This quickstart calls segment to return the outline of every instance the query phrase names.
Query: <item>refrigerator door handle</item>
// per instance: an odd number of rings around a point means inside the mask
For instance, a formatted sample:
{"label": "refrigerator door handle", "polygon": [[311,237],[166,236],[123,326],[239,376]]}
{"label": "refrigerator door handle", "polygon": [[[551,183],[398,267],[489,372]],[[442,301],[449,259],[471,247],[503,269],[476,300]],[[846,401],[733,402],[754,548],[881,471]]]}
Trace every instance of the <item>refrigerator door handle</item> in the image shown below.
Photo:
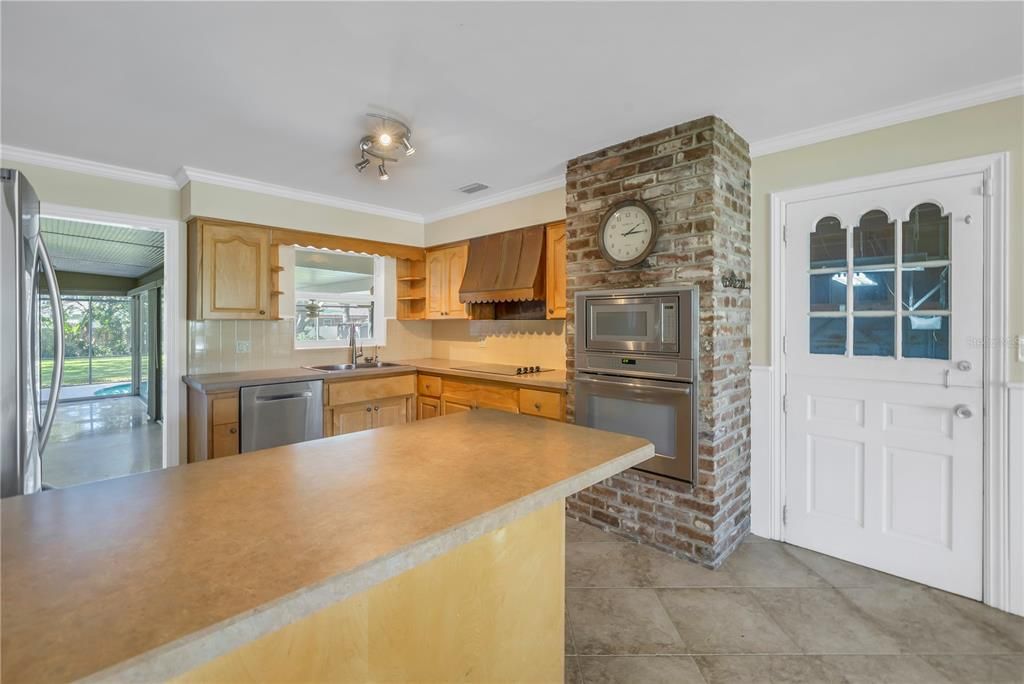
{"label": "refrigerator door handle", "polygon": [[50,392],[44,417],[40,426],[39,445],[40,454],[44,449],[50,433],[55,414],[59,392],[61,388],[64,365],[64,346],[63,317],[58,284],[48,252],[40,235],[39,242],[39,247],[43,272],[47,282],[47,288],[51,304],[51,311],[54,324],[54,361],[50,386]]}

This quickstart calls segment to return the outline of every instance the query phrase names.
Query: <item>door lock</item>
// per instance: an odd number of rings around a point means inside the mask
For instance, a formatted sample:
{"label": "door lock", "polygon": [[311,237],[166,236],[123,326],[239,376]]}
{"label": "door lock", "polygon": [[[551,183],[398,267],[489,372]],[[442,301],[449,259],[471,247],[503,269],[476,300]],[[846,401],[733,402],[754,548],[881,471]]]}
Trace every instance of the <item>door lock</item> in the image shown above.
{"label": "door lock", "polygon": [[957,362],[957,369],[964,372],[970,371],[973,367],[970,361],[964,360],[960,360],[962,361]]}
{"label": "door lock", "polygon": [[963,419],[967,419],[972,417],[973,413],[972,409],[968,406],[964,404],[960,404],[955,406],[953,410],[956,417]]}

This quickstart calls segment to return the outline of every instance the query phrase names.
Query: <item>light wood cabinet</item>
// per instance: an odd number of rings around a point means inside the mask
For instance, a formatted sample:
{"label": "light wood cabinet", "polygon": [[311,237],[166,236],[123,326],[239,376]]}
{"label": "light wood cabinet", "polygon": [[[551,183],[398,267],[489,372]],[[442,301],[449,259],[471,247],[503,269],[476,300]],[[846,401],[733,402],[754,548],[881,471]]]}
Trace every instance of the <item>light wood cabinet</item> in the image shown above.
{"label": "light wood cabinet", "polygon": [[557,392],[545,391],[528,388],[521,388],[519,392],[519,411],[524,414],[538,416],[561,421],[565,413],[564,404],[564,395]]}
{"label": "light wood cabinet", "polygon": [[405,375],[328,383],[326,389],[327,404],[324,409],[325,437],[351,433],[373,428],[404,424],[413,419],[414,401],[416,390],[416,377],[413,373]]}
{"label": "light wood cabinet", "polygon": [[545,238],[546,242],[545,248],[546,270],[545,277],[546,299],[546,307],[545,314],[547,319],[564,319],[566,315],[566,268],[567,262],[566,239],[566,227],[564,222],[547,225]]}
{"label": "light wood cabinet", "polygon": [[465,271],[468,255],[468,243],[434,250],[427,250],[426,255],[426,318],[439,320],[468,318],[467,307],[459,301],[459,292]]}
{"label": "light wood cabinet", "polygon": [[195,319],[265,320],[272,318],[271,305],[271,230],[262,227],[196,218],[188,223],[188,318]]}
{"label": "light wood cabinet", "polygon": [[419,396],[417,399],[417,419],[422,420],[436,417],[441,415],[440,398],[425,396]]}
{"label": "light wood cabinet", "polygon": [[240,449],[239,418],[239,401],[237,391],[206,394],[190,388],[187,395],[188,407],[188,447],[187,459],[188,463],[238,454]]}

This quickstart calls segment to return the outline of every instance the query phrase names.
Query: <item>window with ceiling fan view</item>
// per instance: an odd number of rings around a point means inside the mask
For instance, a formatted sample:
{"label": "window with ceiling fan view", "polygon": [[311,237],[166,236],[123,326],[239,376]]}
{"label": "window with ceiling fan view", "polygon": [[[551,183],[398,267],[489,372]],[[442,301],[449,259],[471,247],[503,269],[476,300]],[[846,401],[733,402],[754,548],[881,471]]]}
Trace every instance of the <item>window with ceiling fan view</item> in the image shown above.
{"label": "window with ceiling fan view", "polygon": [[296,247],[294,276],[295,302],[295,323],[294,336],[296,348],[347,347],[351,329],[355,328],[355,336],[359,345],[384,345],[383,309],[384,273],[385,257]]}
{"label": "window with ceiling fan view", "polygon": [[818,221],[809,239],[809,350],[811,354],[908,358],[949,359],[950,322],[951,314],[949,302],[950,282],[949,218],[935,203],[921,203],[914,207],[905,221],[894,220],[881,208],[865,212],[854,227],[844,227],[836,217],[826,216]]}

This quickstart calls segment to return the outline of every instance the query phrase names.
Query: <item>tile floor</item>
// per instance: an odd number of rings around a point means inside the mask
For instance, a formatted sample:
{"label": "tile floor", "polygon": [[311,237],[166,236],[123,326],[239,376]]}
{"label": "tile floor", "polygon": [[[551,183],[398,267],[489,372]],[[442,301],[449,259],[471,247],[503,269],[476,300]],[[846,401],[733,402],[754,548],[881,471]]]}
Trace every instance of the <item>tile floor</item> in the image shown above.
{"label": "tile floor", "polygon": [[627,683],[659,684],[775,682],[889,682],[893,683],[1024,682],[1024,619],[991,609],[979,603],[789,545],[750,536],[717,572],[611,535],[583,523],[567,519],[566,548],[566,681],[586,684]]}
{"label": "tile floor", "polygon": [[162,464],[162,425],[148,421],[144,402],[137,397],[116,397],[63,403],[59,403],[50,438],[42,457],[43,482],[59,488],[160,468]]}

